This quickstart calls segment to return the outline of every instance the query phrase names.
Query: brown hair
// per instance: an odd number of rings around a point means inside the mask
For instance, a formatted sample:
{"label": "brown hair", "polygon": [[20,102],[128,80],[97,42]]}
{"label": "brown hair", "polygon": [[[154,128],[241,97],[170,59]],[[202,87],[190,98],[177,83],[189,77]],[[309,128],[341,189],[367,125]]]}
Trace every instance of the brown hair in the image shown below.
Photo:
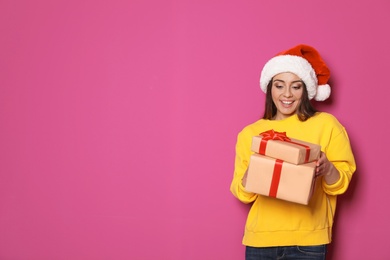
{"label": "brown hair", "polygon": [[[305,121],[314,115],[317,111],[312,105],[308,97],[308,93],[306,87],[306,85],[302,82],[304,86],[303,87],[303,92],[301,102],[296,111],[298,117],[300,121]],[[267,88],[265,106],[263,118],[264,119],[272,120],[276,114],[277,113],[277,109],[272,99],[272,96],[271,91],[272,87],[273,79],[271,79],[267,86]]]}

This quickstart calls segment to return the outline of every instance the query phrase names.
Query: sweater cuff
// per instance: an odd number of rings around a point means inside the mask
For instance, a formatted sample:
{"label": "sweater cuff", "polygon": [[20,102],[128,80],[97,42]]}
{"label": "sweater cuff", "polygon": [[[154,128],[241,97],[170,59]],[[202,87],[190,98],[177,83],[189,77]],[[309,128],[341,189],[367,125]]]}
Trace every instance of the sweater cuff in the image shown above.
{"label": "sweater cuff", "polygon": [[345,192],[348,186],[349,185],[345,182],[345,178],[346,178],[344,174],[340,173],[340,177],[338,181],[332,184],[327,184],[325,180],[325,178],[323,178],[322,183],[324,190],[327,194],[332,195],[337,195],[341,194]]}

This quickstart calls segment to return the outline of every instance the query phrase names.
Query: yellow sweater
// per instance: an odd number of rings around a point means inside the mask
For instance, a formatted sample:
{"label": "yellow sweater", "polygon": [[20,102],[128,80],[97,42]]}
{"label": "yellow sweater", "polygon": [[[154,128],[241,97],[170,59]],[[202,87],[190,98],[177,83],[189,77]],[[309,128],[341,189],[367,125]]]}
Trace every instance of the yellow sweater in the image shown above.
{"label": "yellow sweater", "polygon": [[[235,170],[230,189],[234,196],[244,203],[253,203],[247,219],[243,241],[244,245],[256,247],[302,245],[316,245],[327,244],[331,242],[333,219],[335,212],[337,195],[344,193],[347,189],[356,167],[348,136],[344,128],[335,117],[327,113],[321,112],[304,122],[299,121],[298,117],[295,115],[283,120],[266,120],[262,119],[244,128],[238,135],[236,147]],[[288,137],[297,139],[321,145],[323,151],[340,173],[340,179],[335,183],[329,186],[322,177],[317,179],[315,191],[308,206],[302,205],[251,193],[246,191],[242,184],[242,179],[248,167],[249,159],[252,153],[250,149],[252,137],[270,129],[280,132],[286,132]]]}

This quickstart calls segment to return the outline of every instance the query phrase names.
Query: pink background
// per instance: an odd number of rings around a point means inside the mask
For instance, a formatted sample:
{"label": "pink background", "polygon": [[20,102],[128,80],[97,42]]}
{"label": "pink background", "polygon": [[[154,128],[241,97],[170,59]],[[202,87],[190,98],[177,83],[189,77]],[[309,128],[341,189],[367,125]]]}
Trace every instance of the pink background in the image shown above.
{"label": "pink background", "polygon": [[347,193],[340,198],[333,245],[330,249],[331,259],[386,259],[390,224],[388,204],[390,175],[387,131],[389,110],[388,97],[390,93],[388,79],[390,62],[388,28],[390,3],[386,1],[280,1],[246,0],[149,1],[1,0],[0,6],[0,260],[105,259],[245,259],[241,240],[248,207],[240,203],[230,194],[229,187],[233,174],[234,148],[237,133],[246,125],[258,119],[263,110],[264,96],[258,85],[260,71],[265,62],[278,52],[300,43],[312,44],[319,50],[332,70],[332,99],[317,106],[321,110],[333,113],[344,125],[349,133],[358,165],[358,170]]}

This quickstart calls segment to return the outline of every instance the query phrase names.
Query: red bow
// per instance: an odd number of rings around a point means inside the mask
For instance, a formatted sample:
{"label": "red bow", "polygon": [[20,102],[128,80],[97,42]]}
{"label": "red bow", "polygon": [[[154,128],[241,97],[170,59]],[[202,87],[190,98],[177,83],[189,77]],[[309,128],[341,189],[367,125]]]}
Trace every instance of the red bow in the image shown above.
{"label": "red bow", "polygon": [[286,135],[286,132],[277,132],[272,129],[273,130],[269,130],[259,134],[264,137],[261,139],[264,140],[275,140],[286,141],[290,141],[290,137],[289,139]]}
{"label": "red bow", "polygon": [[266,148],[268,140],[273,140],[288,141],[288,142],[292,140],[286,136],[286,132],[277,132],[272,129],[259,134],[263,137],[261,138],[259,149],[259,154],[264,155],[265,155]]}

